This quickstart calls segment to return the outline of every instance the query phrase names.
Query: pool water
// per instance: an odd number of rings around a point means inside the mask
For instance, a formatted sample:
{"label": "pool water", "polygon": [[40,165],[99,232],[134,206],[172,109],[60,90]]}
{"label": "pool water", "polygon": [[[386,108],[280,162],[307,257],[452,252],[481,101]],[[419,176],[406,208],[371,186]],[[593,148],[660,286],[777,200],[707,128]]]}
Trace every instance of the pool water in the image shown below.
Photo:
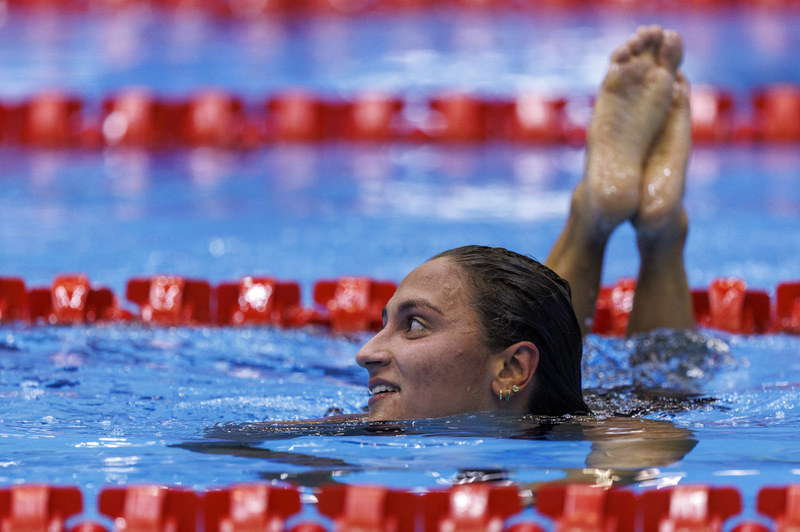
{"label": "pool water", "polygon": [[[48,286],[57,273],[80,271],[124,297],[126,281],[134,276],[170,272],[217,283],[259,273],[300,281],[309,304],[311,286],[315,280],[353,273],[398,281],[421,262],[445,248],[477,242],[499,245],[544,259],[561,228],[572,189],[581,177],[584,153],[578,147],[483,144],[473,146],[320,144],[316,145],[283,145],[243,152],[228,152],[203,149],[156,153],[133,151],[37,151],[8,147],[1,152],[8,168],[0,177],[3,188],[1,203],[2,274],[21,276],[29,286]],[[739,276],[752,287],[772,291],[778,283],[797,278],[795,242],[800,242],[797,172],[800,156],[795,145],[697,147],[692,157],[686,200],[693,226],[685,255],[691,286],[707,286],[714,277]],[[632,230],[624,225],[611,241],[603,280],[610,283],[637,272]]]}
{"label": "pool water", "polygon": [[[800,426],[800,337],[782,334],[745,336],[705,330],[705,348],[672,337],[672,346],[648,358],[647,346],[663,337],[627,340],[588,337],[583,382],[600,418],[587,430],[579,422],[476,416],[393,424],[381,431],[362,423],[270,424],[324,416],[329,410],[361,413],[367,400],[365,375],[353,358],[367,334],[344,337],[313,329],[185,327],[164,328],[127,324],[52,327],[2,324],[0,336],[0,483],[37,482],[77,484],[89,494],[107,484],[161,483],[199,488],[258,479],[284,479],[309,487],[330,481],[424,488],[453,484],[471,471],[485,471],[526,485],[564,478],[611,474],[640,488],[696,482],[738,486],[750,505],[759,486],[798,481],[800,454],[795,442]],[[397,281],[414,267],[442,249],[469,243],[499,245],[544,258],[563,224],[571,189],[582,175],[583,149],[569,146],[320,143],[264,146],[247,151],[177,149],[173,151],[0,149],[0,274],[22,276],[29,287],[48,285],[57,273],[80,271],[122,296],[128,278],[170,272],[215,283],[263,273],[300,282],[306,304],[315,280],[353,273]],[[693,81],[731,88],[742,102],[756,86],[779,81],[800,83],[794,52],[800,44],[797,13],[731,12],[684,14],[607,13],[536,16],[425,14],[283,21],[161,17],[151,12],[96,15],[9,14],[0,33],[0,97],[13,100],[55,84],[95,101],[119,87],[141,85],[180,95],[200,86],[219,85],[247,97],[260,97],[277,88],[299,84],[329,94],[370,86],[395,88],[413,97],[456,85],[499,94],[527,85],[586,96],[600,81],[610,50],[639,23],[655,21],[681,29],[687,41],[686,72]],[[736,276],[773,294],[778,283],[800,277],[797,260],[800,237],[800,155],[795,144],[698,146],[692,158],[685,202],[693,224],[685,257],[691,286],[704,287],[717,277]],[[614,434],[627,455],[636,454],[642,418],[681,444],[672,460],[620,465],[602,439]],[[637,261],[631,229],[623,227],[610,243],[604,283],[635,274]],[[620,427],[614,420],[630,416],[635,424]]]}
{"label": "pool water", "polygon": [[131,325],[79,327],[2,327],[2,424],[3,482],[41,482],[77,484],[91,491],[106,485],[151,482],[200,488],[250,480],[281,479],[312,487],[328,482],[377,483],[407,488],[445,486],[463,477],[466,471],[488,471],[524,485],[563,478],[583,478],[587,466],[613,471],[626,482],[642,487],[694,482],[737,485],[746,497],[763,484],[796,482],[800,457],[794,444],[798,422],[797,355],[800,339],[781,335],[746,337],[711,333],[706,357],[689,347],[661,360],[635,356],[629,340],[590,337],[584,372],[587,397],[600,418],[591,423],[594,433],[613,435],[635,448],[642,437],[639,425],[620,427],[615,416],[637,416],[664,424],[664,437],[681,441],[682,455],[673,463],[660,463],[658,454],[646,454],[642,464],[595,447],[598,436],[579,428],[578,421],[557,421],[558,430],[541,429],[550,422],[473,416],[399,424],[391,430],[375,430],[361,423],[320,423],[309,426],[275,425],[268,422],[320,417],[333,407],[345,413],[361,413],[367,400],[363,371],[352,363],[360,339],[335,338],[321,331],[284,331],[261,328],[160,328]]}

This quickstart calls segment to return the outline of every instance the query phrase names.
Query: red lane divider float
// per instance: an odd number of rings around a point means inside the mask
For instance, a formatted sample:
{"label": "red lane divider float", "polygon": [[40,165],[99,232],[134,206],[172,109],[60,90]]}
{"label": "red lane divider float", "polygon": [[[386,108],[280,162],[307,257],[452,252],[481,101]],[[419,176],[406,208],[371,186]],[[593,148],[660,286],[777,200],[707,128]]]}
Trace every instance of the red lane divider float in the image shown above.
{"label": "red lane divider float", "polygon": [[421,495],[422,499],[424,530],[464,532],[476,530],[504,530],[504,521],[522,510],[522,501],[517,487],[513,485],[497,485],[473,483],[460,485],[445,491],[431,491]]}
{"label": "red lane divider float", "polygon": [[726,90],[708,86],[700,85],[692,87],[690,98],[692,130],[692,137],[694,141],[702,143],[729,142],[737,138],[746,138],[751,135],[752,127],[743,126],[739,132],[736,131],[734,101],[732,94]]}
{"label": "red lane divider float", "polygon": [[201,502],[205,528],[205,532],[219,532],[243,530],[284,530],[286,519],[302,511],[300,492],[290,486],[251,483],[253,484],[240,484],[228,487],[209,490],[202,497]]}
{"label": "red lane divider float", "polygon": [[[267,276],[258,277],[248,276],[213,286],[205,280],[166,275],[129,279],[124,298],[138,307],[134,312],[123,308],[111,289],[93,285],[84,274],[63,274],[55,277],[50,286],[27,289],[23,279],[12,277],[0,277],[0,322],[28,321],[32,323],[69,324],[136,320],[148,324],[169,326],[178,325],[265,326],[288,327],[321,326],[342,333],[380,330],[382,323],[382,311],[396,290],[396,283],[362,276],[347,276],[335,279],[318,280],[313,287],[313,306],[303,306],[300,286],[297,282],[280,280]],[[706,288],[694,288],[691,293],[694,318],[698,326],[740,334],[760,334],[782,332],[800,335],[800,281],[784,282],[777,285],[774,299],[764,290],[748,288],[743,280],[736,278],[717,278]],[[622,278],[615,285],[601,287],[597,300],[592,332],[596,334],[618,336],[625,333],[633,303],[635,279]]]}
{"label": "red lane divider float", "polygon": [[743,332],[749,334],[758,334],[768,332],[772,327],[771,304],[769,296],[765,291],[747,289],[745,282],[740,279],[717,279],[709,286],[708,290],[694,290],[692,294],[695,319],[701,325],[732,332]]}
{"label": "red lane divider float", "polygon": [[633,304],[633,296],[636,283],[634,279],[625,278],[620,280],[613,286],[607,286],[601,287],[595,306],[596,307],[592,331],[597,334],[612,335],[617,336],[625,334]]}
{"label": "red lane divider float", "polygon": [[100,513],[115,520],[116,524],[113,530],[124,531],[157,531],[168,530],[176,532],[194,532],[199,529],[199,495],[194,491],[189,489],[151,485],[135,485],[126,487],[107,487],[101,490],[98,499],[98,509]]}
{"label": "red lane divider float", "polygon": [[29,97],[21,103],[0,103],[0,115],[2,126],[0,136],[7,143],[46,147],[72,147],[81,145],[81,134],[84,129],[82,110],[84,105],[83,99],[57,90],[50,90]]}
{"label": "red lane divider float", "polygon": [[231,282],[221,283],[217,288],[217,322],[221,325],[265,325],[294,326],[302,324],[306,320],[301,303],[300,285],[295,282],[282,282],[270,277],[252,277],[248,276],[235,283]]}
{"label": "red lane divider float", "polygon": [[60,275],[55,278],[51,287],[31,289],[28,293],[28,308],[30,319],[36,321],[40,318],[52,324],[67,323],[80,323],[114,319],[123,316],[118,313],[115,296],[109,288],[90,287],[88,278],[84,275]]}
{"label": "red lane divider float", "polygon": [[[749,289],[743,280],[732,278],[719,278],[712,281],[707,289],[695,288],[691,293],[694,318],[698,326],[716,329],[739,334],[760,334],[777,332],[800,333],[800,281],[779,283],[774,303],[766,291]],[[592,332],[605,335],[622,335],[626,330],[630,313],[632,309],[635,280],[622,278],[613,286],[602,287],[598,296]]]}
{"label": "red lane divider float", "polygon": [[545,486],[538,492],[536,506],[538,511],[555,522],[558,530],[614,530],[620,532],[634,532],[636,514],[630,510],[636,507],[636,497],[632,492],[621,490],[604,490],[592,485],[578,484]]}
{"label": "red lane divider float", "polygon": [[779,330],[796,334],[800,334],[800,282],[786,283],[779,284],[776,290],[776,320],[775,327]]}
{"label": "red lane divider float", "polygon": [[28,295],[25,286],[24,280],[19,278],[0,278],[0,321],[17,321],[27,319],[27,301]]}
{"label": "red lane divider float", "polygon": [[171,275],[159,275],[154,277],[129,280],[126,290],[126,299],[139,306],[139,316],[143,322],[165,325],[177,325],[206,324],[211,322],[211,288],[208,282],[201,280],[193,280]]}
{"label": "red lane divider float", "polygon": [[759,490],[757,497],[757,509],[760,514],[768,516],[773,519],[776,525],[776,529],[788,531],[800,526],[800,485],[778,486],[769,487],[764,487]]}
{"label": "red lane divider float", "polygon": [[344,332],[351,332],[369,330],[378,331],[382,326],[382,311],[396,290],[396,284],[392,282],[383,282],[361,277],[346,277],[338,279],[317,281],[314,287],[314,300],[325,307],[325,312],[316,317],[315,321],[329,325],[333,330]]}
{"label": "red lane divider float", "polygon": [[[739,334],[761,334],[773,332],[791,332],[796,333],[800,331],[800,282],[780,283],[776,292],[775,305],[766,291],[749,289],[743,280],[735,278],[719,278],[712,281],[708,288],[691,290],[691,295],[694,319],[698,326],[716,329]],[[622,335],[626,330],[630,313],[632,309],[635,279],[621,279],[614,286],[602,287],[598,296],[592,332],[607,335]]]}
{"label": "red lane divider float", "polygon": [[66,487],[29,484],[31,485],[18,485],[7,488],[0,488],[0,524],[3,530],[14,531],[56,531],[65,530],[65,522],[69,517],[79,514],[83,511],[83,497],[81,491],[76,487]]}
{"label": "red lane divider float", "polygon": [[380,486],[362,486],[338,484],[322,486],[317,493],[317,509],[320,514],[332,519],[336,530],[394,530],[398,532],[411,532],[415,530],[417,516],[420,510],[420,496],[411,492]]}
{"label": "red lane divider float", "polygon": [[712,487],[698,485],[694,486],[681,486],[668,490],[652,490],[644,492],[640,498],[643,520],[642,532],[679,531],[722,531],[723,523],[731,517],[740,513],[742,508],[740,493],[735,488],[725,487]]}
{"label": "red lane divider float", "polygon": [[[147,149],[205,146],[227,149],[245,149],[276,142],[323,142],[327,141],[476,143],[490,141],[529,143],[583,143],[587,124],[575,116],[586,116],[587,100],[527,91],[505,100],[464,92],[442,92],[413,107],[399,94],[365,91],[345,99],[331,98],[303,89],[285,89],[259,101],[246,101],[237,95],[218,89],[202,89],[184,98],[163,98],[144,88],[131,87],[107,96],[99,102],[89,102],[60,91],[45,91],[15,103],[0,102],[0,137],[6,144],[51,148],[89,148],[125,146]],[[691,97],[693,135],[698,143],[753,142],[800,142],[800,85],[778,84],[753,91],[748,109],[737,109],[731,92],[708,86],[693,87]]]}
{"label": "red lane divider float", "polygon": [[113,531],[240,532],[257,530],[306,532],[359,530],[369,532],[453,532],[494,531],[498,532],[587,531],[652,532],[678,530],[693,531],[777,532],[794,529],[800,519],[800,485],[761,487],[757,494],[756,508],[759,520],[742,517],[742,498],[738,488],[697,484],[636,492],[623,488],[606,489],[590,484],[544,485],[534,496],[532,512],[522,511],[530,496],[515,484],[471,483],[423,492],[398,489],[377,485],[324,485],[312,491],[317,503],[302,501],[300,488],[287,484],[243,483],[200,491],[184,488],[149,484],[101,488],[97,502],[98,511],[111,525],[83,517],[83,493],[76,487],[39,484],[0,487],[0,525],[6,532],[109,532]]}
{"label": "red lane divider float", "polygon": [[753,98],[753,102],[756,113],[754,123],[755,135],[756,139],[764,139],[780,141],[797,141],[800,137],[800,86],[788,84],[777,84],[756,92]]}

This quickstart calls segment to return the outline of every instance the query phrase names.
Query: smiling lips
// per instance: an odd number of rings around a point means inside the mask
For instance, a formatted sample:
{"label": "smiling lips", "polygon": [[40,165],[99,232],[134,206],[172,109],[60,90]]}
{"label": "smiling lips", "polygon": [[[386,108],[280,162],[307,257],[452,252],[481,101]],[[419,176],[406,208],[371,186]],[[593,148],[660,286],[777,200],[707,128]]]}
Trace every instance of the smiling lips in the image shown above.
{"label": "smiling lips", "polygon": [[370,393],[374,395],[381,393],[388,392],[398,392],[399,388],[393,386],[388,384],[379,384],[370,389]]}
{"label": "smiling lips", "polygon": [[369,400],[370,403],[381,398],[386,396],[386,394],[399,392],[400,388],[393,385],[384,383],[381,383],[370,386],[369,391],[372,396]]}

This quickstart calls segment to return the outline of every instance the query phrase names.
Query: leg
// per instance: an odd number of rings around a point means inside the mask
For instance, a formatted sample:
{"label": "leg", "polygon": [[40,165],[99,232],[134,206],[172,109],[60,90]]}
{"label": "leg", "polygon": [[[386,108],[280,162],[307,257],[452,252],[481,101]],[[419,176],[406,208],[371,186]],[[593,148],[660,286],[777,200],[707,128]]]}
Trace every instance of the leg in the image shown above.
{"label": "leg", "polygon": [[683,250],[688,230],[688,221],[682,203],[686,171],[691,145],[691,127],[689,105],[689,86],[683,75],[678,73],[672,105],[661,132],[646,163],[642,179],[640,208],[632,220],[637,232],[637,242],[641,260],[633,307],[628,327],[628,334],[647,331],[661,327],[676,329],[692,328],[694,324],[690,293],[683,258]]}
{"label": "leg", "polygon": [[606,244],[613,230],[621,223],[632,218],[640,209],[640,190],[645,161],[670,109],[677,69],[682,57],[682,44],[677,34],[654,27],[642,28],[612,55],[610,67],[596,100],[593,118],[587,133],[587,156],[584,177],[574,191],[570,213],[564,228],[546,263],[571,284],[574,308],[585,332],[591,329],[591,320],[599,287]]}

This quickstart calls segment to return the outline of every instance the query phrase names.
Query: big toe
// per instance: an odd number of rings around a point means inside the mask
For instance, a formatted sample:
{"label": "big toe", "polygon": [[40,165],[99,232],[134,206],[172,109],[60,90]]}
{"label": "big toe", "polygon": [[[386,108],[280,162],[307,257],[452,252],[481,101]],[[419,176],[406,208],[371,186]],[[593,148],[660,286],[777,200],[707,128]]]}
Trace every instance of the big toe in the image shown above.
{"label": "big toe", "polygon": [[656,58],[658,51],[661,45],[663,37],[663,30],[657,25],[650,26],[643,26],[639,27],[630,42],[632,50],[638,55],[645,54],[649,54]]}
{"label": "big toe", "polygon": [[682,40],[679,34],[672,30],[664,30],[659,51],[659,63],[673,72],[676,72],[682,60],[683,54],[683,47]]}

